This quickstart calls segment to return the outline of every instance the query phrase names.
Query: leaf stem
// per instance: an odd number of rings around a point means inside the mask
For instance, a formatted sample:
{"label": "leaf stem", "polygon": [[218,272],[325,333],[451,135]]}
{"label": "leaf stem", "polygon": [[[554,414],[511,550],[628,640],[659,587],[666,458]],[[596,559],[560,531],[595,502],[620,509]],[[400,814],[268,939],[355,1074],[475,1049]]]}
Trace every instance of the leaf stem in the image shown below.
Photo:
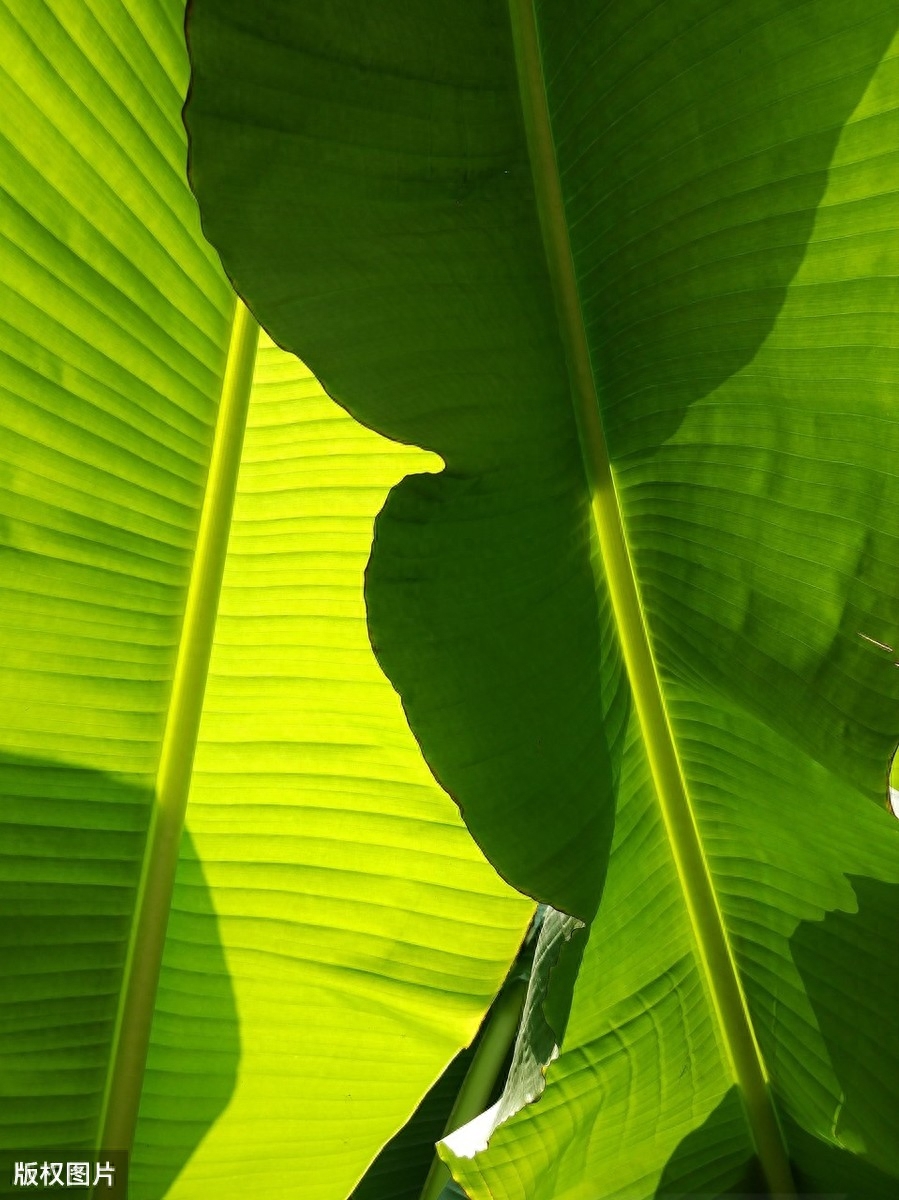
{"label": "leaf stem", "polygon": [[237,300],[224,376],[212,451],[157,774],[154,804],[149,824],[110,1057],[110,1064],[99,1124],[99,1152],[131,1151],[135,1133],[157,988],[211,652],[259,333],[258,325],[241,302]]}
{"label": "leaf stem", "polygon": [[735,1077],[742,1094],[753,1139],[770,1190],[780,1196],[795,1196],[796,1192],[761,1053],[757,1043],[681,767],[650,642],[601,421],[599,403],[574,266],[548,108],[533,0],[509,0],[518,77],[541,226],[568,366],[581,445],[591,493],[594,519],[626,668],[656,790],[719,1025]]}
{"label": "leaf stem", "polygon": [[[500,1072],[517,1033],[527,992],[527,981],[519,979],[506,985],[501,991],[492,1008],[479,1045],[463,1081],[446,1124],[444,1137],[473,1119],[486,1109]],[[421,1194],[421,1200],[436,1200],[451,1177],[449,1168],[439,1156],[435,1155]]]}

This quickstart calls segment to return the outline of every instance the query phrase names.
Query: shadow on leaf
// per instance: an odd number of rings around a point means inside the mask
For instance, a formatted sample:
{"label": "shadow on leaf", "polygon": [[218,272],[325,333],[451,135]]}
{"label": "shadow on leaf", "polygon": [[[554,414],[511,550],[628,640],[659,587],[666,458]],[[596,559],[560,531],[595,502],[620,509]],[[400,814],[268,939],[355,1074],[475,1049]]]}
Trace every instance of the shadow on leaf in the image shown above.
{"label": "shadow on leaf", "polygon": [[[576,47],[565,71],[547,70],[559,89],[568,89],[581,61],[592,60],[605,79],[600,110],[580,111],[587,101],[576,96],[559,103],[569,122],[558,129],[562,171],[590,175],[568,206],[575,256],[580,265],[585,314],[605,405],[604,422],[614,457],[653,450],[675,434],[690,406],[748,365],[772,331],[808,247],[838,141],[897,29],[893,4],[870,4],[862,17],[842,0],[823,0],[809,7],[750,0],[733,9],[714,0],[692,0],[685,4],[641,4],[640,38],[631,37],[631,15],[595,20],[595,5],[581,2],[572,7],[560,52]],[[824,61],[839,61],[842,69],[821,74]],[[666,96],[664,107],[649,102],[657,88]]]}
{"label": "shadow on leaf", "polygon": [[683,1138],[666,1163],[654,1195],[654,1200],[694,1200],[723,1196],[768,1196],[755,1158],[748,1152],[745,1114],[738,1090],[735,1085],[726,1094],[701,1125]]}
{"label": "shadow on leaf", "polygon": [[[0,1105],[0,1195],[22,1193],[10,1190],[14,1161],[93,1157],[152,792],[148,785],[44,759],[0,754],[0,1071],[4,1084]],[[236,1010],[212,902],[190,834],[184,831],[130,1181],[130,1200],[161,1200],[226,1105],[235,1085],[240,1049]]]}
{"label": "shadow on leaf", "polygon": [[833,1116],[833,1143],[821,1141],[792,1125],[791,1148],[805,1182],[813,1189],[844,1192],[854,1200],[895,1197],[899,1189],[899,1134],[895,1118],[899,1087],[899,886],[865,877],[849,876],[858,900],[858,912],[830,911],[823,920],[802,922],[791,939],[791,950],[813,1008],[830,1061],[843,1094]]}

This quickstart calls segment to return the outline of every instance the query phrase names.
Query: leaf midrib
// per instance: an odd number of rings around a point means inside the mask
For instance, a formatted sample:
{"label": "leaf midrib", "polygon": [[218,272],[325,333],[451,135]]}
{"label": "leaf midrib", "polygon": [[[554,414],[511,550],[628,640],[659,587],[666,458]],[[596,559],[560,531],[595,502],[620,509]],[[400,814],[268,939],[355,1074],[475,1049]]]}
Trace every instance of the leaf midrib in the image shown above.
{"label": "leaf midrib", "polygon": [[573,401],[595,525],[620,644],[654,784],[690,920],[726,1050],[743,1098],[754,1143],[770,1190],[778,1195],[796,1195],[784,1143],[768,1086],[766,1070],[752,1024],[684,778],[641,603],[637,579],[629,551],[618,494],[602,426],[598,397],[575,271],[547,101],[533,0],[509,0],[517,73],[542,234],[570,378]]}
{"label": "leaf midrib", "polygon": [[99,1124],[98,1152],[130,1151],[134,1139],[165,938],[208,673],[260,328],[243,303],[236,301],[211,454],[163,738],[150,817],[120,993]]}

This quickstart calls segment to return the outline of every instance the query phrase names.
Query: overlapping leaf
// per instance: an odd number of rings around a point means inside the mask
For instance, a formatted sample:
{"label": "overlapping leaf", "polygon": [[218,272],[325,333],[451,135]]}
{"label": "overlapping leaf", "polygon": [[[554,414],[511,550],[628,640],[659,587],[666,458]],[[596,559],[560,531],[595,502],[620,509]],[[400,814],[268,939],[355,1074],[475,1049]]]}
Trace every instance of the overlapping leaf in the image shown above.
{"label": "overlapping leaf", "polygon": [[[799,1188],[886,1196],[899,1174],[899,1145],[880,1115],[896,1108],[897,1053],[894,889],[899,873],[898,831],[884,808],[887,768],[899,734],[899,679],[893,661],[899,627],[896,372],[897,11],[891,2],[857,9],[841,0],[639,0],[629,5],[536,3],[542,74],[580,308],[634,571],[678,759],[764,1071]],[[301,12],[290,4],[195,0],[191,27],[193,176],[207,229],[241,292],[280,342],[302,353],[341,403],[374,427],[441,453],[446,471],[400,484],[381,515],[367,585],[371,636],[434,769],[458,799],[474,833],[509,879],[571,912],[590,916],[602,886],[611,803],[618,819],[608,885],[581,970],[565,1045],[542,1098],[498,1130],[487,1153],[457,1169],[476,1197],[639,1197],[751,1186],[753,1143],[734,1081],[731,1038],[709,987],[709,965],[649,773],[654,752],[623,691],[604,577],[589,523],[587,478],[574,453],[575,423],[542,251],[505,5],[479,0],[439,11],[410,2]],[[857,1030],[863,1005],[878,1044]]]}

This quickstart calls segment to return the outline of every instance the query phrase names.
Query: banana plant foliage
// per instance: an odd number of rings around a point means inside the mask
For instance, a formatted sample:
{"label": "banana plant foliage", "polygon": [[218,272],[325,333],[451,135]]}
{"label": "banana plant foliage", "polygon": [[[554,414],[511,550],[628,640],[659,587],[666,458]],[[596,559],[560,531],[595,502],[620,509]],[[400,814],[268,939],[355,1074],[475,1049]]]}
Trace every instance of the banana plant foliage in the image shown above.
{"label": "banana plant foliage", "polygon": [[0,587],[2,595],[0,1190],[14,1161],[130,1150],[133,1199],[270,1196],[396,1200],[395,1177],[367,1168],[476,1030],[523,938],[535,899],[553,906],[544,922],[509,1083],[493,1115],[439,1146],[471,1200],[624,1200],[735,1193],[893,1198],[899,1178],[899,830],[886,805],[889,764],[899,737],[899,426],[896,421],[899,144],[899,11],[894,0],[459,0],[455,4],[194,0],[188,11],[190,172],[209,248],[187,185],[181,107],[188,81],[181,0],[0,0],[0,288]]}
{"label": "banana plant foliage", "polygon": [[429,763],[497,870],[518,888],[591,925],[562,1046],[539,1101],[505,1115],[482,1151],[454,1138],[440,1150],[473,1200],[565,1200],[749,1191],[892,1197],[898,1182],[899,831],[886,805],[889,764],[899,736],[899,426],[896,421],[899,144],[899,10],[894,0],[624,0],[469,0],[299,5],[283,0],[194,0],[189,7],[191,178],[208,235],[236,288],[278,344],[301,355],[334,398],[366,426],[441,456],[443,471],[413,474],[394,488],[378,518],[366,582],[369,633]]}
{"label": "banana plant foliage", "polygon": [[[534,906],[503,883],[476,848],[449,797],[434,783],[366,637],[362,584],[374,517],[389,488],[408,471],[439,467],[433,456],[386,441],[349,419],[296,359],[257,337],[203,236],[186,178],[186,139],[180,112],[188,80],[182,5],[170,0],[4,0],[0,5],[0,628],[0,821],[0,1195],[29,1195],[14,1185],[14,1163],[93,1160],[133,1145],[130,1200],[345,1196],[461,1046],[471,1040],[516,951]],[[186,831],[178,836],[193,763]]]}

